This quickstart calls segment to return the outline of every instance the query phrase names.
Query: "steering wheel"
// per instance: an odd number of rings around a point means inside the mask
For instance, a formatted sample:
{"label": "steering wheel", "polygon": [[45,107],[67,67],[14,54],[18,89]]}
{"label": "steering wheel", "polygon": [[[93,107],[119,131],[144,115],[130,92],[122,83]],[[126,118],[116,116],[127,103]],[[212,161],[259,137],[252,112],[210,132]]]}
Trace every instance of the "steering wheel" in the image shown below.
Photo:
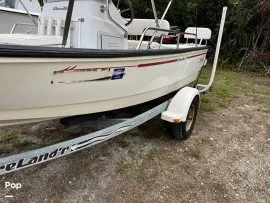
{"label": "steering wheel", "polygon": [[131,2],[129,1],[131,0],[115,0],[112,2],[114,2],[122,17],[127,19],[128,17],[128,20],[126,20],[125,26],[127,26],[131,24],[134,18],[134,9]]}

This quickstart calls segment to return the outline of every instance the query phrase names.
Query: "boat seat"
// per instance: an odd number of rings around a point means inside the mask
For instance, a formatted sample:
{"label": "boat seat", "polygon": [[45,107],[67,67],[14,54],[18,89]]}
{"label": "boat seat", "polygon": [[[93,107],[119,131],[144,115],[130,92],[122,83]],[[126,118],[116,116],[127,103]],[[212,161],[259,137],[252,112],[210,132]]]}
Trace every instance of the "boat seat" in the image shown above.
{"label": "boat seat", "polygon": [[[211,39],[212,31],[208,28],[196,27],[198,28],[194,27],[188,27],[185,31],[185,33],[187,33],[196,34],[197,32],[197,39],[201,40],[200,41],[199,44],[202,44],[202,41],[205,40],[207,45],[207,40],[210,40]],[[185,39],[186,37],[188,43],[188,39],[192,39],[196,39],[196,36],[195,35],[191,35],[185,34],[184,37]]]}
{"label": "boat seat", "polygon": [[60,36],[44,36],[25,34],[0,34],[0,44],[20,45],[31,46],[50,46],[55,45],[55,46],[63,44],[62,43],[62,37]]}
{"label": "boat seat", "polygon": [[[155,19],[134,19],[132,23],[128,26],[127,25],[128,34],[131,35],[142,35],[143,32],[145,28],[150,27],[156,27]],[[169,30],[170,29],[170,25],[168,21],[167,20],[158,21],[160,22],[160,28],[163,29]],[[150,31],[146,32],[145,36],[152,36],[154,32],[155,31]],[[158,36],[162,34],[163,34],[167,35],[168,33],[161,32],[157,32],[156,36],[157,35]]]}

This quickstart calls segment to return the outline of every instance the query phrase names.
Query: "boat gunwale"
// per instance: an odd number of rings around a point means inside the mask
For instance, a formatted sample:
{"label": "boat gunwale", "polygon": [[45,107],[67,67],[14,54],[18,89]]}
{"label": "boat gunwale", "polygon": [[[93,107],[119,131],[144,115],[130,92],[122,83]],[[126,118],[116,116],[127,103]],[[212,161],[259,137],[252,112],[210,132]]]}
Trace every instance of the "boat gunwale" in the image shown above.
{"label": "boat gunwale", "polygon": [[27,57],[36,58],[121,58],[134,57],[151,56],[166,55],[179,54],[209,49],[209,46],[197,47],[186,48],[178,49],[162,49],[154,50],[156,49],[144,50],[109,50],[93,49],[71,48],[49,47],[34,46],[12,45],[0,45],[0,57],[19,57],[23,58]]}

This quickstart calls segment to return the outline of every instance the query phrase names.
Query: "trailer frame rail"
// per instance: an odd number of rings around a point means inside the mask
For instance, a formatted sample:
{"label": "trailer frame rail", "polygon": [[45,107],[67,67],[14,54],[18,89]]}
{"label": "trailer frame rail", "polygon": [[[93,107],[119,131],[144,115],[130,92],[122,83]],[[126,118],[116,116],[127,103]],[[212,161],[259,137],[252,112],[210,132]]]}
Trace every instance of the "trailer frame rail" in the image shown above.
{"label": "trailer frame rail", "polygon": [[157,116],[167,109],[170,101],[166,101],[161,104],[139,115],[99,131],[94,132],[80,137],[49,146],[26,152],[2,158],[0,158],[0,175],[9,173],[20,170],[25,168],[43,163],[51,160],[65,156],[90,147],[92,146],[108,140],[128,131],[148,121]]}

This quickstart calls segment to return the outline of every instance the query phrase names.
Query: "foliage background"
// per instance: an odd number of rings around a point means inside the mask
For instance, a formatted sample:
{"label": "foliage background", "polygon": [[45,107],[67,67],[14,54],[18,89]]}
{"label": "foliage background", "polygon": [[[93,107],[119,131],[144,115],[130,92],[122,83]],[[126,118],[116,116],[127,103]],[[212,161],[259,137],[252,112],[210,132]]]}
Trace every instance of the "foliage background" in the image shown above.
{"label": "foliage background", "polygon": [[[248,62],[244,65],[252,69],[261,68],[269,66],[270,60],[270,38],[269,34],[270,28],[270,0],[175,0],[166,18],[169,20],[172,25],[177,25],[182,31],[187,27],[196,25],[196,20],[199,27],[209,27],[213,32],[213,39],[210,43],[211,47],[214,48],[216,42],[222,10],[223,6],[228,6],[228,12],[225,26],[221,55],[223,62],[238,63],[239,67],[245,62]],[[150,0],[131,0],[136,12],[135,17],[153,18]],[[158,16],[161,17],[166,7],[169,0],[156,0],[156,7],[158,10]],[[196,19],[196,12],[198,13]]]}

